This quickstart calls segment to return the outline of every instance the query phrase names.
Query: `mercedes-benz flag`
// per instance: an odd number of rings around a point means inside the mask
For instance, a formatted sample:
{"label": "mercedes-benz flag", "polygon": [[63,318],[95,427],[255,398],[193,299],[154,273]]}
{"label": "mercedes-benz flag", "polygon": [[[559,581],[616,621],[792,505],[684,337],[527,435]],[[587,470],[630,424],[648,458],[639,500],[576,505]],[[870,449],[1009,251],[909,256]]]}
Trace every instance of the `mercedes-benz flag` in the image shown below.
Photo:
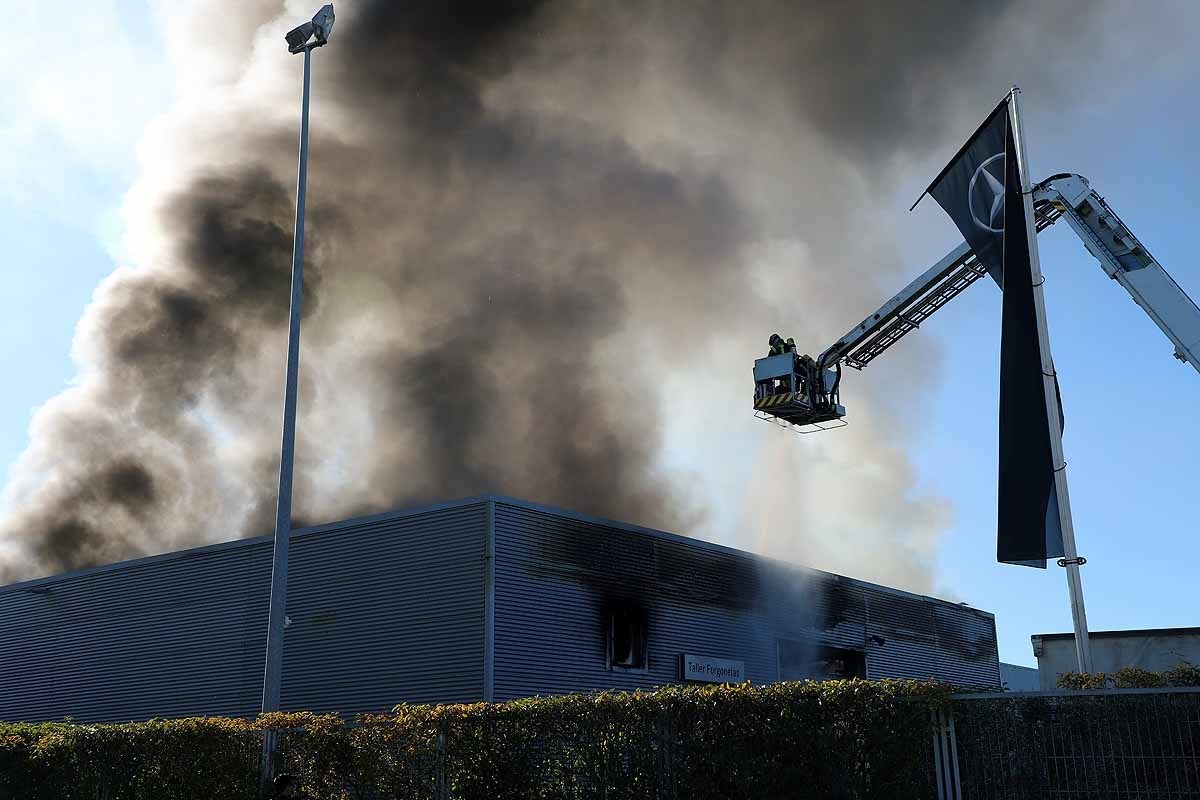
{"label": "mercedes-benz flag", "polygon": [[1003,287],[1002,278],[1006,152],[1005,145],[1008,129],[1008,99],[1000,103],[958,153],[931,183],[924,194],[932,195],[954,222],[979,260],[999,286]]}
{"label": "mercedes-benz flag", "polygon": [[1019,170],[1007,100],[1002,101],[927,190],[947,212],[981,262],[1003,290],[1000,372],[998,514],[997,560],[1001,562],[1046,568],[1046,559],[1064,555],[1032,282],[1028,236]]}

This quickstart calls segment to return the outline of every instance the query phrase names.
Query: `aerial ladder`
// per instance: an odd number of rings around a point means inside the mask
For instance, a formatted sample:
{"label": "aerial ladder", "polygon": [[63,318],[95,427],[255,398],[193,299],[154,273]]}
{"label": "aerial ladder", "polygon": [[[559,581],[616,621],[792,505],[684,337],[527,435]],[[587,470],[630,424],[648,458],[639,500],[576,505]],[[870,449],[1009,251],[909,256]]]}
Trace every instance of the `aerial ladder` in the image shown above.
{"label": "aerial ladder", "polygon": [[[789,352],[780,353],[757,359],[754,364],[754,415],[804,433],[844,426],[845,409],[840,403],[840,388],[843,366],[861,370],[987,273],[965,241],[816,357]],[[1033,187],[1035,222],[1038,233],[1064,219],[1100,264],[1105,273],[1123,287],[1173,344],[1175,357],[1200,371],[1200,309],[1145,248],[1082,176],[1064,173],[1053,175]]]}

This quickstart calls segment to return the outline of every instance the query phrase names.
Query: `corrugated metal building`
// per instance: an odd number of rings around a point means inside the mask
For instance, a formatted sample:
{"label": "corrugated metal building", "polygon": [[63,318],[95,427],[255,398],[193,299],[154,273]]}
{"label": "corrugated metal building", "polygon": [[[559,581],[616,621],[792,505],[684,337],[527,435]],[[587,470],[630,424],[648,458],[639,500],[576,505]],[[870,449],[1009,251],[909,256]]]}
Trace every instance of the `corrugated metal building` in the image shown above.
{"label": "corrugated metal building", "polygon": [[[385,710],[399,702],[454,702],[613,688],[629,689],[678,682],[687,668],[695,679],[748,679],[755,682],[810,676],[934,677],[966,685],[999,686],[999,668],[993,615],[980,610],[770,560],[710,543],[491,495],[320,526],[293,533],[282,707],[346,713]],[[0,720],[114,721],[202,714],[253,715],[259,707],[271,558],[270,536],[186,550],[0,587]]]}
{"label": "corrugated metal building", "polygon": [[1004,662],[999,662],[1000,676],[1004,690],[1012,692],[1041,691],[1038,669]]}

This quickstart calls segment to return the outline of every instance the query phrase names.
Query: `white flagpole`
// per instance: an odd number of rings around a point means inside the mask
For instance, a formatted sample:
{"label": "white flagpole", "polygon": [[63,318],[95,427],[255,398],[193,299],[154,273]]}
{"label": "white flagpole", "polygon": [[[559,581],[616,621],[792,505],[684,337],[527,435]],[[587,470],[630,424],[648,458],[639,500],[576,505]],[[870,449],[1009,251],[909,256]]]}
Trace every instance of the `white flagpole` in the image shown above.
{"label": "white flagpole", "polygon": [[1041,272],[1030,179],[1019,108],[1019,88],[1014,85],[1010,93],[1011,122],[1018,161],[1029,251],[1037,329],[1053,463],[1060,524],[1064,547],[1064,558],[1060,563],[1066,568],[1078,662],[1080,672],[1094,672],[1079,567],[1081,562],[1077,554],[1061,438],[1062,424],[1057,396],[1055,373],[1049,342],[1043,287],[1044,279]]}

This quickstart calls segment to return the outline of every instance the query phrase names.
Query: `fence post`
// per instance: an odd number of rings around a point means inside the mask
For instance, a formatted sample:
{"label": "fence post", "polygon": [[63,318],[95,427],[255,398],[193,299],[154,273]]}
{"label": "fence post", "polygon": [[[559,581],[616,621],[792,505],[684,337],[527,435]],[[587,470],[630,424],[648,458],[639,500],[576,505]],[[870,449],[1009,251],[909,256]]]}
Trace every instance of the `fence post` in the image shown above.
{"label": "fence post", "polygon": [[673,762],[674,756],[672,731],[669,718],[660,714],[656,719],[654,725],[654,735],[657,740],[656,779],[655,797],[659,800],[674,800],[675,796],[673,781]]}
{"label": "fence post", "polygon": [[438,731],[435,742],[434,800],[449,800],[445,770],[446,736],[446,725],[440,721],[438,725]]}
{"label": "fence post", "polygon": [[935,772],[938,800],[961,800],[961,788],[957,758],[957,747],[952,706],[947,708],[931,708],[931,717]]}
{"label": "fence post", "polygon": [[954,790],[954,800],[961,800],[962,796],[955,725],[955,712],[953,704],[946,707],[947,727],[947,736],[949,743],[949,757]]}
{"label": "fence post", "polygon": [[932,739],[933,757],[938,800],[946,800],[946,794],[944,782],[943,756],[941,744],[940,727],[938,716],[938,710],[934,707],[930,707],[930,727]]}

